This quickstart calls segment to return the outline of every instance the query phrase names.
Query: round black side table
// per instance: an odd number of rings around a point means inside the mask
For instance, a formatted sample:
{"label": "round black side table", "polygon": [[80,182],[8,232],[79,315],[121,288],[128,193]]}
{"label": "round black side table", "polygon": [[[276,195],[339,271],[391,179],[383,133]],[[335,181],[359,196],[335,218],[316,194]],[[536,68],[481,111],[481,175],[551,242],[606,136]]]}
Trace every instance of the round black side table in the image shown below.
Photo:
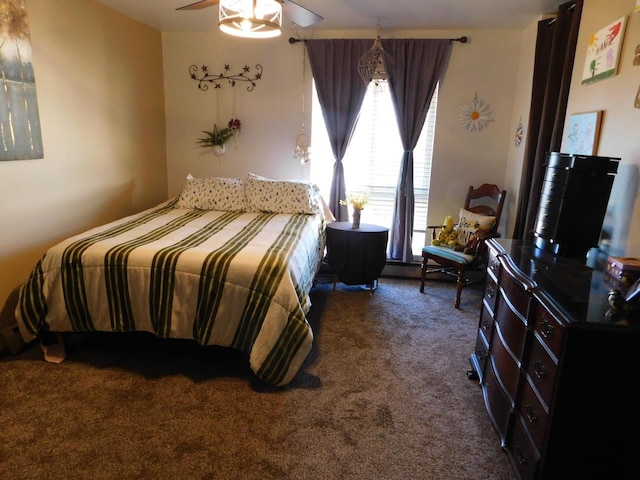
{"label": "round black side table", "polygon": [[375,287],[378,278],[386,263],[386,250],[388,239],[388,228],[371,224],[360,224],[359,229],[353,229],[351,222],[333,222],[326,225],[327,261],[340,282],[349,285],[366,285],[371,292]]}

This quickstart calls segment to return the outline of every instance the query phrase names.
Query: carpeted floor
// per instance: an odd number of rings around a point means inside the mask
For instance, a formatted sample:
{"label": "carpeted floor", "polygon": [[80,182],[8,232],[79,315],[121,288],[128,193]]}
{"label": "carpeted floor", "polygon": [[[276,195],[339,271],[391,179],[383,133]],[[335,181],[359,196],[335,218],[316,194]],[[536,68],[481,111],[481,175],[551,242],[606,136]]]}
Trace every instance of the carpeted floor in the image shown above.
{"label": "carpeted floor", "polygon": [[382,278],[373,295],[355,286],[320,284],[313,289],[309,321],[315,333],[314,346],[302,369],[287,388],[278,389],[257,381],[244,354],[215,347],[203,348],[190,341],[161,341],[148,334],[90,334],[67,336],[67,359],[59,365],[43,362],[39,345],[30,345],[21,354],[0,356],[0,479],[328,479],[396,480],[407,479],[510,479],[514,477],[486,413],[479,385],[465,377],[475,340],[481,297],[481,286],[464,289],[460,311],[453,308],[454,283],[428,282],[424,295],[419,293],[418,280]]}

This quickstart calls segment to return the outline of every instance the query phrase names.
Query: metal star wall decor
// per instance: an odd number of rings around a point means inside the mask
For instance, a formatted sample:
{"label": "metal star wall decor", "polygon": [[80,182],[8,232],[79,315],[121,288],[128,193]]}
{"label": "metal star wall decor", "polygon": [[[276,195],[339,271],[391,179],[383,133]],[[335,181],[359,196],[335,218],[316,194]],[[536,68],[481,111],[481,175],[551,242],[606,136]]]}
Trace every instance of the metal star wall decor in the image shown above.
{"label": "metal star wall decor", "polygon": [[222,88],[222,82],[226,81],[231,87],[235,87],[238,82],[248,82],[247,91],[252,91],[256,85],[256,81],[262,78],[263,67],[259,64],[255,65],[255,73],[251,74],[251,68],[245,65],[240,73],[235,74],[229,73],[231,69],[230,64],[225,64],[222,72],[218,74],[211,74],[206,64],[199,67],[193,64],[189,68],[189,72],[190,76],[193,80],[198,82],[198,90],[207,91],[211,83],[216,90]]}

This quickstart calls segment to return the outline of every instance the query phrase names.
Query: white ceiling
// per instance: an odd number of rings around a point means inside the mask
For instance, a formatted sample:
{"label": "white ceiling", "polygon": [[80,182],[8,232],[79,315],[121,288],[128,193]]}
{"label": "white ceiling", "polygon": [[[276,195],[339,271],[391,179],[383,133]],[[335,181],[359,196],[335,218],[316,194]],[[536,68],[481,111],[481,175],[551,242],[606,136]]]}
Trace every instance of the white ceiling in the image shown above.
{"label": "white ceiling", "polygon": [[[305,30],[314,29],[328,30],[337,29],[375,29],[378,24],[383,30],[410,29],[440,29],[523,28],[543,14],[557,13],[557,6],[568,0],[295,0],[301,5],[324,17],[323,21]],[[136,20],[161,31],[205,31],[217,28],[218,11],[216,7],[190,11],[176,11],[177,7],[192,3],[197,0],[98,0],[99,2]],[[283,18],[283,27],[289,29],[296,28],[286,17],[286,12]]]}

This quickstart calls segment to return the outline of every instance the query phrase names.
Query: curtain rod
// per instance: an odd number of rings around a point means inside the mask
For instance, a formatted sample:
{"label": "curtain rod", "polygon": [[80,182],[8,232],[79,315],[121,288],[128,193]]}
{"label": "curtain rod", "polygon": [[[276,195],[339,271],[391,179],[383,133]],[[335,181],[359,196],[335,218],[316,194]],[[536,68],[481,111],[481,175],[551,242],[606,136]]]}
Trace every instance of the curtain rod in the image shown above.
{"label": "curtain rod", "polygon": [[[449,39],[450,42],[459,42],[463,44],[468,42],[468,37],[466,36],[461,36],[463,37],[453,38]],[[306,42],[306,39],[303,39],[291,37],[288,40],[290,44],[294,44],[300,42]]]}

